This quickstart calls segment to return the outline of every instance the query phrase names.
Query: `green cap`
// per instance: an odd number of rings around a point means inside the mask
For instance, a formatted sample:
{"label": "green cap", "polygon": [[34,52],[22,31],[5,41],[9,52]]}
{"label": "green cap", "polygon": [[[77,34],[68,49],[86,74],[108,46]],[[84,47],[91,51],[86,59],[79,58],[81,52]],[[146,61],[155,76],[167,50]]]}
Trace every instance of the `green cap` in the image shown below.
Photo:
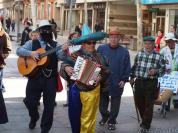
{"label": "green cap", "polygon": [[143,39],[143,41],[155,41],[155,37],[153,36],[145,36]]}

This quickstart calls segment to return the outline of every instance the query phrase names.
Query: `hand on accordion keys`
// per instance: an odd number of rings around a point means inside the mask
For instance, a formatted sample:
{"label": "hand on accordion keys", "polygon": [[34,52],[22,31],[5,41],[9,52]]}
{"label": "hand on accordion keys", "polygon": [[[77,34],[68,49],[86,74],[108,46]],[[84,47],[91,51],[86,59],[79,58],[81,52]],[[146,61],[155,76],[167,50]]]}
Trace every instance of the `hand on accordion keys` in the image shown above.
{"label": "hand on accordion keys", "polygon": [[101,70],[100,65],[95,62],[92,61],[79,56],[78,55],[76,62],[74,66],[73,73],[73,75],[69,78],[72,80],[79,82],[88,86],[94,86],[98,85],[98,84],[101,79],[101,77],[99,75]]}
{"label": "hand on accordion keys", "polygon": [[101,75],[99,74],[96,78],[93,85],[96,86],[98,85],[101,80]]}
{"label": "hand on accordion keys", "polygon": [[124,81],[120,81],[118,84],[119,88],[124,88],[125,84],[125,82]]}
{"label": "hand on accordion keys", "polygon": [[74,71],[73,67],[69,66],[66,66],[65,68],[65,72],[66,72],[68,76],[73,76],[71,75],[75,72]]}

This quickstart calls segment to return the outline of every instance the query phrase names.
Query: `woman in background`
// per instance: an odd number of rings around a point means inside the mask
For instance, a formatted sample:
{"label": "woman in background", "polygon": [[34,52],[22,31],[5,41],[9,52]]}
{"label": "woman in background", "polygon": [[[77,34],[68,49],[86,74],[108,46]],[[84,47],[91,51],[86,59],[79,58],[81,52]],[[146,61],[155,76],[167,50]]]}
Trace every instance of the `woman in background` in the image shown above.
{"label": "woman in background", "polygon": [[[80,37],[80,34],[78,32],[74,32],[69,35],[68,39],[69,41],[75,38],[77,38]],[[69,100],[69,90],[68,90],[68,87],[67,87],[67,100],[65,104],[63,104],[64,107],[68,107],[68,100]],[[67,86],[68,86],[68,85]]]}
{"label": "woman in background", "polygon": [[158,30],[158,33],[156,34],[158,34],[155,40],[155,50],[158,52],[160,52],[160,44],[163,37],[163,30],[159,29],[161,30]]}

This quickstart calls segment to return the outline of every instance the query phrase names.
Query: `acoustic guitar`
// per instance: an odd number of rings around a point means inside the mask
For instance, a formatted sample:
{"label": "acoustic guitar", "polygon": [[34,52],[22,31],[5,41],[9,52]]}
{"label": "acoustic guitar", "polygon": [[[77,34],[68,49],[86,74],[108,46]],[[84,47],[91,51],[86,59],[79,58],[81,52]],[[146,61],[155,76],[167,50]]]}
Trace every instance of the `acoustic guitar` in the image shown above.
{"label": "acoustic guitar", "polygon": [[61,46],[57,46],[57,47],[50,49],[52,50],[47,51],[43,48],[40,48],[35,51],[38,51],[39,55],[39,59],[40,60],[36,61],[31,57],[29,56],[23,57],[25,56],[20,56],[18,59],[17,64],[20,75],[21,73],[24,77],[25,76],[29,77],[34,75],[37,71],[40,68],[48,64],[49,62],[48,55],[53,53],[57,51],[57,50],[61,48]]}

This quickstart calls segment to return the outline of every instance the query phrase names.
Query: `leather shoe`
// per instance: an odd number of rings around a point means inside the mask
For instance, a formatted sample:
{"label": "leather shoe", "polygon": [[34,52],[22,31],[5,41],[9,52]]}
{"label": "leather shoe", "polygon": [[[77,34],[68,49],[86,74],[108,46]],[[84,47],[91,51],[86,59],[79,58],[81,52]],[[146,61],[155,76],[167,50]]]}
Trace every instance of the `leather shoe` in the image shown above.
{"label": "leather shoe", "polygon": [[35,119],[31,119],[29,125],[29,129],[34,129],[36,126],[36,122],[37,122],[39,118],[39,114],[37,118],[38,119],[33,120]]}
{"label": "leather shoe", "polygon": [[34,129],[36,126],[36,121],[32,120],[31,120],[29,124],[29,129]]}

